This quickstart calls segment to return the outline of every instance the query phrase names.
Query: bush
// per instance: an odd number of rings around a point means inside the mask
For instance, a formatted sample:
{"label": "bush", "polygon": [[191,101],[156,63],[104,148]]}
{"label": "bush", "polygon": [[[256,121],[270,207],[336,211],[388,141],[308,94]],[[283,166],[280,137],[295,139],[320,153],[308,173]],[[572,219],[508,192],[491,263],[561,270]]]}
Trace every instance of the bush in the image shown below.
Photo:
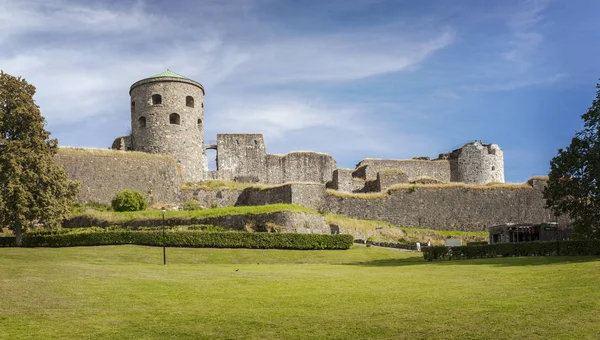
{"label": "bush", "polygon": [[600,255],[600,240],[588,240],[586,241],[558,241],[509,243],[505,243],[452,247],[439,246],[427,247],[423,249],[423,253],[424,259],[429,261],[436,260],[447,260],[466,259],[489,258],[519,256],[569,256]]}
{"label": "bush", "polygon": [[128,190],[123,190],[125,191],[118,192],[112,200],[111,205],[114,211],[120,212],[129,211],[138,211],[143,210],[147,207],[147,203],[146,199],[140,192],[136,191]]}
{"label": "bush", "polygon": [[68,233],[39,236],[24,235],[23,240],[23,247],[61,247],[130,244],[154,246],[163,246],[163,241],[167,247],[201,247],[224,248],[286,249],[314,250],[319,249],[349,249],[352,245],[354,238],[350,235],[302,234],[282,233],[258,233],[222,232],[170,231],[164,234],[160,232],[148,231],[130,231],[124,230],[118,231]]}
{"label": "bush", "polygon": [[6,237],[0,237],[0,247],[15,247],[16,245],[16,237],[12,236],[8,236]]}
{"label": "bush", "polygon": [[190,211],[203,210],[202,206],[196,201],[192,200],[187,200],[189,201],[184,202],[183,206],[183,210],[188,211]]}
{"label": "bush", "polygon": [[479,241],[475,242],[467,242],[466,245],[467,246],[484,245],[486,245],[489,243],[486,241]]}

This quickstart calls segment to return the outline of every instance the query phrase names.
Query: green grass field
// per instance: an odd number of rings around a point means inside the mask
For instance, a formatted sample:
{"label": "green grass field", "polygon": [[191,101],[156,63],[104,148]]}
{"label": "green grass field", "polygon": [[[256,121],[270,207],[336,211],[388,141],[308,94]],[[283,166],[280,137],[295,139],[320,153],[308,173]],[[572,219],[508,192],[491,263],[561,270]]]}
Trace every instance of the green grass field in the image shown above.
{"label": "green grass field", "polygon": [[327,338],[346,339],[371,338],[450,339],[600,339],[600,258],[580,257],[545,258],[541,257],[435,262],[424,262],[421,254],[387,249],[358,247],[345,251],[302,251],[203,249],[167,249],[168,265],[162,266],[162,249],[138,246],[107,246],[51,249],[45,248],[0,248],[0,339],[32,338],[36,339],[71,338],[102,339],[222,339],[252,338],[259,339]]}

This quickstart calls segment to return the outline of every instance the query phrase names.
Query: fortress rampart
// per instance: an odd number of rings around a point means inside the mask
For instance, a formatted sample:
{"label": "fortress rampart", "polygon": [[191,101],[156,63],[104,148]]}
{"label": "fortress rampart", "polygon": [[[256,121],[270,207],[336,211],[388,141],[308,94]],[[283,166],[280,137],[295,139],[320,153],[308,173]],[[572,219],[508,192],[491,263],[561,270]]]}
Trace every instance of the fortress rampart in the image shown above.
{"label": "fortress rampart", "polygon": [[109,203],[116,193],[126,189],[137,190],[144,194],[151,201],[165,203],[176,203],[180,201],[181,185],[181,178],[176,161],[171,156],[144,154],[146,153],[129,152],[100,149],[60,148],[55,158],[58,164],[62,166],[70,179],[81,181],[81,186],[78,198],[80,202],[96,202]]}
{"label": "fortress rampart", "polygon": [[267,154],[262,134],[218,134],[217,139],[217,162],[216,179],[251,183],[280,184],[290,182],[306,182],[325,183],[331,180],[332,174],[336,167],[336,161],[329,155],[322,153],[307,151],[296,151],[283,155]]}

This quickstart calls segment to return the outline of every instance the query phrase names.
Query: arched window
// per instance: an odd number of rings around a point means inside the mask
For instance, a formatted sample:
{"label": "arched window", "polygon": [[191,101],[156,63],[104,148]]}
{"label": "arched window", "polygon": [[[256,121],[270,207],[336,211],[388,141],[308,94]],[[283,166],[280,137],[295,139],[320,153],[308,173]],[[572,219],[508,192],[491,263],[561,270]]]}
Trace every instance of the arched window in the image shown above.
{"label": "arched window", "polygon": [[131,104],[131,111],[134,112],[135,110],[135,101],[132,101]]}
{"label": "arched window", "polygon": [[139,127],[144,128],[146,127],[146,117],[143,116],[138,119],[138,121]]}
{"label": "arched window", "polygon": [[169,120],[170,124],[179,125],[180,125],[180,115],[176,113],[172,113],[171,115],[170,113]]}
{"label": "arched window", "polygon": [[157,105],[162,104],[162,99],[161,95],[157,94],[153,94],[155,95],[152,95],[152,105]]}
{"label": "arched window", "polygon": [[495,171],[495,166],[492,166],[492,169],[490,170]]}
{"label": "arched window", "polygon": [[199,128],[203,127],[202,126],[202,119],[198,119],[197,122],[198,129]]}
{"label": "arched window", "polygon": [[192,107],[193,109],[194,105],[194,98],[191,96],[186,96],[186,106],[188,107]]}

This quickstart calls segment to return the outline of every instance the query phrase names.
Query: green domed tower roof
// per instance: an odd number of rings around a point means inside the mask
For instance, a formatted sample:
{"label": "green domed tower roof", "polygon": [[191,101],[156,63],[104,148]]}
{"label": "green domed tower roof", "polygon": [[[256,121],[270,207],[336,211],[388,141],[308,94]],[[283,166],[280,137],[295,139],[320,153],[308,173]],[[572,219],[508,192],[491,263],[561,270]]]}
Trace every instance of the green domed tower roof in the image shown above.
{"label": "green domed tower roof", "polygon": [[159,73],[149,77],[147,78],[171,77],[174,78],[179,78],[191,80],[191,79],[172,71],[168,69],[165,72]]}
{"label": "green domed tower roof", "polygon": [[182,75],[167,69],[166,71],[156,74],[138,81],[133,84],[130,89],[130,93],[133,88],[139,85],[151,82],[162,81],[163,80],[159,78],[166,78],[164,81],[175,81],[184,82],[192,84],[201,88],[204,94],[204,89],[202,85],[198,82],[186,77]]}

